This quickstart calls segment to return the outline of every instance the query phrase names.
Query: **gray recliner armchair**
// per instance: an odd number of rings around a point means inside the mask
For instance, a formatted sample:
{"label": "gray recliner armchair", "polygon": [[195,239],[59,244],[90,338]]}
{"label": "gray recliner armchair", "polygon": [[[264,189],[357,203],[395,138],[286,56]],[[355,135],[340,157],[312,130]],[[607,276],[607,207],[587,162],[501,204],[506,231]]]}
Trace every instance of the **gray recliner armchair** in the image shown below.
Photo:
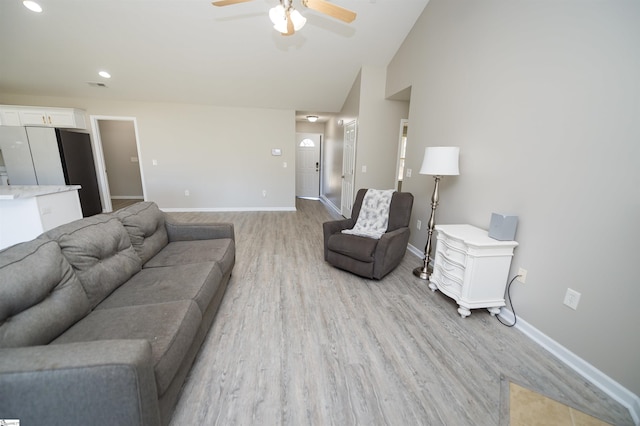
{"label": "gray recliner armchair", "polygon": [[394,192],[389,207],[388,229],[379,240],[361,236],[342,233],[342,230],[353,228],[360,212],[367,189],[359,189],[352,210],[352,218],[327,222],[323,223],[324,243],[324,257],[327,262],[336,267],[366,278],[381,279],[395,268],[401,261],[406,251],[410,234],[409,224],[414,196],[410,193]]}

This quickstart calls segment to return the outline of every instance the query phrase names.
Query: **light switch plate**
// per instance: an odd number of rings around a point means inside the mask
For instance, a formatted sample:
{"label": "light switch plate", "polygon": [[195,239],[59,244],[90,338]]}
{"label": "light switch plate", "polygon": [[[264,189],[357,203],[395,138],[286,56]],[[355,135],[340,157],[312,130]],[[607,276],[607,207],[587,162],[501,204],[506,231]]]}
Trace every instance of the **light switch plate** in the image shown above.
{"label": "light switch plate", "polygon": [[282,151],[281,149],[277,149],[273,148],[271,152],[272,156],[278,156],[282,155]]}

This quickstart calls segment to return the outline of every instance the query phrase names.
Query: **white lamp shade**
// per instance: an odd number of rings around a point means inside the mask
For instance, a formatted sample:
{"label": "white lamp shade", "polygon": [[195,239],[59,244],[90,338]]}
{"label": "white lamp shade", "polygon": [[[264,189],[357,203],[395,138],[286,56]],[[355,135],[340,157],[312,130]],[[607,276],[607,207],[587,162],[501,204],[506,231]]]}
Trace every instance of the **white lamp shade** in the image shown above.
{"label": "white lamp shade", "polygon": [[291,19],[294,26],[294,31],[299,31],[305,24],[307,20],[296,10],[293,10],[290,14]]}
{"label": "white lamp shade", "polygon": [[[286,11],[282,5],[279,5],[270,9],[269,14],[270,19],[274,25],[274,29],[284,34],[288,33],[287,24]],[[290,13],[290,17],[295,31],[299,31],[306,23],[306,19],[295,9],[291,9]]]}
{"label": "white lamp shade", "polygon": [[419,173],[422,174],[438,176],[449,175],[459,175],[459,147],[426,147],[422,165]]}

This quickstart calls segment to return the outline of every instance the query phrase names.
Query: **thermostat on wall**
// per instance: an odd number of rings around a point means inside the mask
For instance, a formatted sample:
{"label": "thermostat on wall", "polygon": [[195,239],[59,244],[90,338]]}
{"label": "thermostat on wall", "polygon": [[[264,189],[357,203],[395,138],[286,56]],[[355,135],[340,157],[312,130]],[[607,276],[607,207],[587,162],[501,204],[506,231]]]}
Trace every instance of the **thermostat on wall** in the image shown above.
{"label": "thermostat on wall", "polygon": [[272,156],[278,156],[282,155],[282,153],[281,149],[272,149]]}

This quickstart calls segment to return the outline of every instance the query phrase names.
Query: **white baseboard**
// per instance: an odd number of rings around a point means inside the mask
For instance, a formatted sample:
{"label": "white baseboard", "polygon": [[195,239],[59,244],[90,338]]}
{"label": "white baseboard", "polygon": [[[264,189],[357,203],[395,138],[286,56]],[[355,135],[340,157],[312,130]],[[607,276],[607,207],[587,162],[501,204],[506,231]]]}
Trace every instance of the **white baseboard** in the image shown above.
{"label": "white baseboard", "polygon": [[[521,331],[528,337],[540,345],[545,349],[558,358],[583,377],[592,383],[612,398],[627,408],[635,424],[640,426],[640,397],[627,389],[604,373],[575,354],[528,323],[519,316],[515,327]],[[512,323],[514,319],[513,313],[509,309],[502,307],[500,315],[507,323]],[[409,243],[407,250],[422,259],[425,253]]]}
{"label": "white baseboard", "polygon": [[296,211],[296,207],[240,207],[218,208],[182,208],[178,207],[174,208],[167,208],[161,207],[160,210],[167,212],[238,212],[261,211]]}
{"label": "white baseboard", "polygon": [[[525,321],[519,316],[515,328],[520,329],[523,333],[562,361],[579,374],[592,383],[612,398],[627,408],[635,424],[640,426],[640,397],[627,389],[598,369],[581,358]],[[500,315],[507,322],[512,323],[514,319],[513,313],[509,309],[502,307]]]}
{"label": "white baseboard", "polygon": [[417,248],[411,244],[408,244],[407,249],[408,251],[421,259],[424,259],[424,250],[421,250]]}
{"label": "white baseboard", "polygon": [[142,199],[145,197],[142,195],[126,196],[122,196],[112,195],[109,197],[112,199]]}
{"label": "white baseboard", "polygon": [[340,209],[336,206],[328,199],[323,195],[321,195],[320,200],[322,202],[332,210],[339,215],[341,215],[341,213]]}

